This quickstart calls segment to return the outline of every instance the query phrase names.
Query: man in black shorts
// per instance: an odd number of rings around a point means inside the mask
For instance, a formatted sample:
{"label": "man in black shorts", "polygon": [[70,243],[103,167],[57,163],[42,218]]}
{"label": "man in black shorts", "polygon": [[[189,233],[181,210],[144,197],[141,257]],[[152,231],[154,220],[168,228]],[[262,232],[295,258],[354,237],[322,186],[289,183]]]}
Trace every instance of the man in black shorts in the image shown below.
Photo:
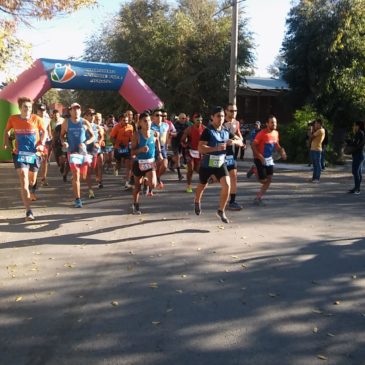
{"label": "man in black shorts", "polygon": [[200,216],[201,212],[201,201],[203,193],[207,186],[210,176],[214,175],[221,185],[221,191],[220,195],[219,208],[217,211],[217,216],[225,223],[229,223],[229,221],[225,214],[225,209],[230,192],[230,178],[226,163],[226,147],[235,144],[239,144],[241,141],[229,139],[229,132],[223,128],[224,118],[224,109],[221,107],[215,107],[212,113],[212,122],[204,131],[200,138],[198,148],[199,152],[203,155],[199,172],[199,178],[200,182],[197,187],[195,197],[195,213]]}

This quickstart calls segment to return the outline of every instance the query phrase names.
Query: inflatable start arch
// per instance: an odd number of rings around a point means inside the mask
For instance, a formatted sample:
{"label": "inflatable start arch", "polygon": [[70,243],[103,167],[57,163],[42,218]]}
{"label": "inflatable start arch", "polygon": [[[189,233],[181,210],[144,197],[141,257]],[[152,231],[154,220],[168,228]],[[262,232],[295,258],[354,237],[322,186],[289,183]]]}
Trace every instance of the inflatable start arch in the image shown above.
{"label": "inflatable start arch", "polygon": [[[126,64],[115,64],[45,59],[36,60],[33,65],[19,76],[16,82],[10,84],[0,91],[0,145],[2,145],[4,129],[9,116],[13,114],[19,113],[17,99],[21,96],[26,96],[33,100],[40,98],[46,91],[52,88],[67,89],[108,90],[115,90],[139,113],[147,109],[153,109],[162,106],[162,102],[137,74],[132,67]],[[9,160],[11,156],[10,152],[0,150],[0,161]]]}

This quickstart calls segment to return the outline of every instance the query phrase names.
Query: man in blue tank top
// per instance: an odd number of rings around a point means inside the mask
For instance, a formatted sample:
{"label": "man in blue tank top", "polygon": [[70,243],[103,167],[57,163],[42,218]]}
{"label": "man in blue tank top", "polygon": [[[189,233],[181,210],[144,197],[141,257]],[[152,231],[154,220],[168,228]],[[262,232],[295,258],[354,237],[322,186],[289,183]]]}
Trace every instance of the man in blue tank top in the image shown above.
{"label": "man in blue tank top", "polygon": [[220,195],[219,208],[217,211],[217,216],[225,223],[229,223],[229,221],[225,214],[225,209],[230,192],[230,178],[226,163],[226,147],[234,144],[238,144],[242,143],[241,140],[233,140],[229,138],[229,133],[223,126],[225,114],[222,107],[217,106],[213,109],[212,116],[212,122],[204,131],[200,138],[198,149],[201,154],[203,154],[199,172],[199,178],[200,182],[197,187],[195,197],[195,213],[200,216],[201,212],[201,201],[203,193],[208,184],[209,179],[213,174],[221,185],[221,191]]}
{"label": "man in blue tank top", "polygon": [[150,190],[156,187],[157,180],[156,175],[156,162],[155,155],[158,154],[161,159],[161,155],[159,137],[157,133],[151,129],[151,119],[149,113],[145,112],[140,114],[137,132],[133,134],[131,150],[131,154],[136,156],[132,167],[135,180],[135,184],[133,192],[133,197],[132,214],[141,214],[139,206],[139,201],[141,186],[146,176]]}
{"label": "man in blue tank top", "polygon": [[[89,122],[81,117],[81,107],[78,103],[74,103],[69,108],[70,118],[66,119],[65,120],[62,125],[60,138],[64,148],[68,148],[68,157],[70,168],[73,177],[72,182],[73,190],[75,198],[74,205],[77,209],[82,207],[80,188],[80,175],[85,180],[87,177],[87,173],[88,167],[91,161],[87,160],[87,146],[94,142],[94,133]],[[88,138],[87,140],[86,133],[88,132]],[[65,140],[65,135],[67,135],[67,140]]]}

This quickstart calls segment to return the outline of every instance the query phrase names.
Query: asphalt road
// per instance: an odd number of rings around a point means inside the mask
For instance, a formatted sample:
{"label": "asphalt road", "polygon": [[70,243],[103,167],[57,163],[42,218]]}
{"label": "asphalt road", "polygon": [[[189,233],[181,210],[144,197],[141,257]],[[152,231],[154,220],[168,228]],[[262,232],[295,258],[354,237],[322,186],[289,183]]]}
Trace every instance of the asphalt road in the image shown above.
{"label": "asphalt road", "polygon": [[100,365],[191,365],[314,365],[318,364],[345,365],[365,365],[365,266],[364,211],[365,195],[354,196],[344,193],[353,186],[349,167],[326,171],[319,185],[307,183],[310,173],[307,168],[278,169],[267,197],[267,207],[255,207],[252,202],[259,184],[252,178],[248,180],[244,174],[250,163],[240,162],[238,201],[244,205],[243,211],[226,213],[233,222],[224,226],[215,216],[219,190],[216,184],[208,188],[203,201],[203,214],[197,218],[193,211],[193,196],[184,192],[185,184],[177,182],[175,174],[167,173],[165,181],[166,188],[151,199],[142,197],[143,216],[130,215],[131,193],[122,191],[120,177],[106,176],[104,189],[96,191],[96,200],[86,200],[83,209],[72,208],[71,186],[62,182],[55,165],[51,165],[50,186],[41,188],[34,209],[37,221],[23,223],[24,210],[21,205],[15,172],[11,164],[0,164],[0,365],[7,365]]}

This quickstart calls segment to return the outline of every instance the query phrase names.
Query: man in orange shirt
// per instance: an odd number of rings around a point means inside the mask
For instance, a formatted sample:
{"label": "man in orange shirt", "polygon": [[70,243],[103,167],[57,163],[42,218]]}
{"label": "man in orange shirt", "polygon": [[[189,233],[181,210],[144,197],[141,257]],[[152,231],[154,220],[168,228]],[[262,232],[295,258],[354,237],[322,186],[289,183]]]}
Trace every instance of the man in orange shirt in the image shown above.
{"label": "man in orange shirt", "polygon": [[115,174],[117,177],[123,159],[126,171],[125,174],[126,178],[125,183],[125,189],[129,189],[129,183],[131,164],[131,148],[130,148],[133,135],[133,126],[129,123],[130,121],[126,113],[125,113],[118,118],[118,125],[114,126],[110,134],[110,138],[113,143],[114,147],[114,157],[116,161]]}
{"label": "man in orange shirt", "polygon": [[32,99],[25,97],[18,98],[18,105],[20,110],[20,114],[10,116],[7,122],[4,132],[4,149],[10,148],[9,134],[12,129],[15,135],[15,147],[12,152],[14,165],[18,175],[20,183],[22,200],[26,210],[25,221],[32,221],[35,219],[31,208],[31,201],[36,200],[35,192],[36,188],[37,175],[41,162],[41,154],[44,150],[44,147],[47,135],[43,121],[39,116],[32,114]]}
{"label": "man in orange shirt", "polygon": [[283,160],[287,158],[284,148],[281,147],[279,143],[279,134],[277,130],[277,121],[274,115],[270,115],[266,122],[266,128],[260,131],[256,136],[251,146],[254,156],[254,161],[259,181],[261,184],[261,189],[257,194],[254,203],[257,205],[263,205],[262,198],[268,189],[271,183],[274,170],[274,161],[272,155],[275,149],[280,153]]}

